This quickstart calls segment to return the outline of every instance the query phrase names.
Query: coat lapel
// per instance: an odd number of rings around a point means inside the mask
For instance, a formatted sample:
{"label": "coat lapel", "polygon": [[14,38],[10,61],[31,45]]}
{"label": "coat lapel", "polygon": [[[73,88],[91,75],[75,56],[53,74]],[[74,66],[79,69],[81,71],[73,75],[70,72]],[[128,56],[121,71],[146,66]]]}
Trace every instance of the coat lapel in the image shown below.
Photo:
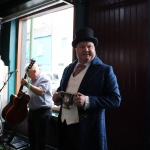
{"label": "coat lapel", "polygon": [[[82,92],[84,89],[91,81],[95,76],[101,67],[102,63],[102,61],[96,56],[91,62],[91,63],[82,81],[78,90],[78,91],[82,93]],[[65,74],[63,80],[63,84],[62,84],[63,86],[61,90],[64,91],[66,90],[69,79],[71,75],[78,60],[75,60],[73,63],[68,66],[65,70]]]}
{"label": "coat lapel", "polygon": [[72,73],[77,62],[77,60],[75,61],[66,68],[65,73],[63,80],[63,84],[62,91],[66,91],[67,85],[70,77]]}
{"label": "coat lapel", "polygon": [[82,93],[82,92],[84,89],[91,81],[95,76],[101,67],[102,63],[102,61],[97,57],[95,57],[93,61],[91,63],[82,81],[78,90],[78,91]]}

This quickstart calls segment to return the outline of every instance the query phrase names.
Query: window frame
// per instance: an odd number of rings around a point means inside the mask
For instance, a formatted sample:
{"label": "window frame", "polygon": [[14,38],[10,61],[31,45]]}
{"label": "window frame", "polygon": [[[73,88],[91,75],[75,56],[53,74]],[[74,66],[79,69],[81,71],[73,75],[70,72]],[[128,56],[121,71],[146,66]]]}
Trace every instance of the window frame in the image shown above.
{"label": "window frame", "polygon": [[[44,10],[40,12],[35,13],[35,14],[24,17],[19,19],[18,28],[18,44],[17,48],[18,46],[17,51],[17,62],[16,66],[17,68],[21,68],[22,67],[21,64],[22,61],[21,56],[23,55],[22,50],[22,42],[23,26],[23,21],[25,21],[29,19],[44,15],[58,11],[60,11],[68,8],[73,7],[73,5],[68,3],[68,5],[66,5],[66,2],[64,6],[54,6],[48,10]],[[18,72],[16,76],[16,87],[15,91],[19,91],[20,89],[20,83],[21,77],[23,77],[23,75],[20,73],[22,72]],[[25,77],[25,71],[24,73],[24,77]]]}

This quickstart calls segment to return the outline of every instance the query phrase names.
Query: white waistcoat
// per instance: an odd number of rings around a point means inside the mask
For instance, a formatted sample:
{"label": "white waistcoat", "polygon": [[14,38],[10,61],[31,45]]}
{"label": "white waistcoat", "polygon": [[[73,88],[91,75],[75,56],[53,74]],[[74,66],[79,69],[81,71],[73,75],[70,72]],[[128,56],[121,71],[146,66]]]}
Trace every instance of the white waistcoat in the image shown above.
{"label": "white waistcoat", "polygon": [[[79,122],[79,117],[78,113],[77,106],[76,107],[73,103],[71,106],[68,106],[72,109],[64,109],[62,106],[62,113],[61,117],[62,123],[66,118],[66,121],[67,125],[77,123]],[[67,87],[66,92],[72,93],[74,93],[72,94],[77,93],[78,89],[83,78],[89,66],[89,64],[85,69],[81,71],[78,75],[74,77],[71,75],[69,80],[68,83]]]}

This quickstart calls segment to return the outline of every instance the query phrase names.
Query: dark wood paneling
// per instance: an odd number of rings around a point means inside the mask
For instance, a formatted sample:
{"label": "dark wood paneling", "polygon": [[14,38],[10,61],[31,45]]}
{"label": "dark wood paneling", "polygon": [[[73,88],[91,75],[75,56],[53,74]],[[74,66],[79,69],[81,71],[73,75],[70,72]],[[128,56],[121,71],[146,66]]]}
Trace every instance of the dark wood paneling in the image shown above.
{"label": "dark wood paneling", "polygon": [[97,51],[97,55],[101,58],[103,62],[113,66],[115,74],[116,74],[118,81],[122,98],[122,102],[120,107],[115,109],[106,110],[107,135],[108,139],[108,144],[109,150],[144,150],[149,149],[145,146],[148,144],[148,139],[146,135],[148,130],[146,125],[147,117],[146,119],[147,106],[146,108],[147,100],[147,87],[148,65],[148,1],[144,0],[118,1],[114,1],[110,3],[108,1],[105,4],[100,1],[96,0],[92,0],[85,3],[86,7],[85,14],[86,14],[84,22],[85,26],[91,27],[95,31],[95,35],[99,40],[99,44],[96,49]]}

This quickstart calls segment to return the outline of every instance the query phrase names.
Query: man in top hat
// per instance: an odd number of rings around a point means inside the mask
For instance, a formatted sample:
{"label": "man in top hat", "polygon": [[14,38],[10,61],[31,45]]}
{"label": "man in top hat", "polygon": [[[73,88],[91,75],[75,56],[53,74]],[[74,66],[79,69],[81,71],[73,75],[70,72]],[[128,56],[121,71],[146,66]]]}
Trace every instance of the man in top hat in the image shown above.
{"label": "man in top hat", "polygon": [[[98,44],[98,39],[94,37],[93,29],[87,28],[81,28],[75,32],[75,38],[72,43],[72,45],[76,52],[77,59],[72,63],[67,66],[64,70],[61,81],[56,93],[54,93],[53,98],[54,102],[61,102],[61,107],[60,112],[58,118],[58,150],[107,150],[107,143],[105,121],[105,109],[108,108],[120,107],[121,98],[116,77],[111,66],[105,64],[97,57],[95,48]],[[61,97],[61,91],[68,93],[75,94],[73,103],[67,108]]]}

